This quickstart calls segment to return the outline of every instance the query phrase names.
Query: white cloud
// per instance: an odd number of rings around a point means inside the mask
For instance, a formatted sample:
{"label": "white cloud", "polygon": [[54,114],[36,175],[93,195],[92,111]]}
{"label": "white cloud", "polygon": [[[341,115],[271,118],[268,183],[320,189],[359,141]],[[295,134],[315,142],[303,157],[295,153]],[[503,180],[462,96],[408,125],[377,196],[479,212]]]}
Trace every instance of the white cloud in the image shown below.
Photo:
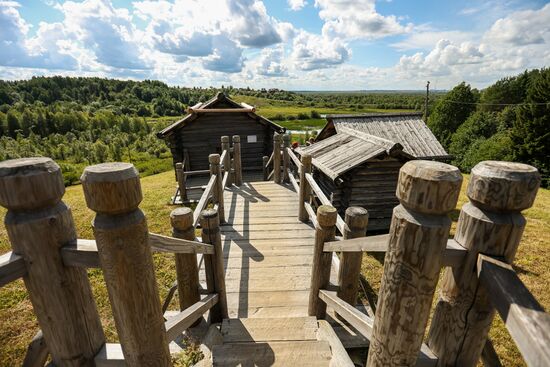
{"label": "white cloud", "polygon": [[277,31],[277,25],[275,20],[267,14],[267,11],[262,1],[254,0],[229,0],[228,4],[232,20],[229,27],[231,34],[244,46],[261,48],[282,42],[282,38]]}
{"label": "white cloud", "polygon": [[351,50],[342,40],[337,38],[331,39],[327,37],[317,35],[304,31],[300,31],[300,33],[294,38],[292,56],[297,68],[301,70],[310,70],[326,68],[341,64],[348,60],[351,54]]}
{"label": "white cloud", "polygon": [[320,18],[325,21],[323,28],[323,34],[329,36],[339,36],[351,38],[375,39],[405,33],[411,30],[411,25],[402,25],[394,15],[384,16],[377,12],[375,6],[375,0],[364,0],[360,1],[350,0],[316,0],[314,5],[320,9],[319,14]]}
{"label": "white cloud", "polygon": [[285,56],[285,52],[284,47],[276,47],[263,49],[260,55],[256,61],[256,68],[255,72],[260,75],[267,76],[274,76],[279,77],[288,75],[288,67],[284,63]]}
{"label": "white cloud", "polygon": [[390,45],[400,51],[423,49],[426,50],[432,49],[437,42],[442,39],[447,39],[454,43],[458,43],[470,41],[476,38],[475,34],[471,32],[454,30],[446,31],[442,31],[436,30],[428,26],[420,26],[414,27],[414,31],[410,33],[403,39]]}
{"label": "white cloud", "polygon": [[296,11],[298,11],[305,7],[307,5],[307,1],[303,0],[287,0],[287,2],[291,10]]}
{"label": "white cloud", "polygon": [[213,47],[214,51],[212,55],[204,59],[203,64],[204,68],[209,70],[230,73],[240,72],[243,69],[244,61],[242,54],[242,49],[233,41],[226,36],[222,35],[223,36],[218,36],[213,39]]}

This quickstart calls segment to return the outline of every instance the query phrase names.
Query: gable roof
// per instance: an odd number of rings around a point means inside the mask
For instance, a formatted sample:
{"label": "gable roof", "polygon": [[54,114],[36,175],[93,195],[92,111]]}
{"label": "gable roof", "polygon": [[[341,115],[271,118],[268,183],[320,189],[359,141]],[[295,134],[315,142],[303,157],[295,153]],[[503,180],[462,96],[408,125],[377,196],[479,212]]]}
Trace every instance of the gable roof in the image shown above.
{"label": "gable roof", "polygon": [[323,140],[306,147],[301,147],[297,149],[299,154],[310,154],[312,157],[312,164],[332,179],[334,180],[339,176],[365,162],[380,155],[401,156],[408,158],[413,158],[403,152],[403,148],[399,143],[395,143],[386,139],[355,131],[346,127],[342,127],[338,134],[333,135]]}
{"label": "gable roof", "polygon": [[375,114],[353,115],[331,115],[327,116],[328,122],[318,135],[317,141],[320,141],[332,135],[341,133],[345,129],[350,129],[355,132],[364,133],[398,143],[402,146],[405,153],[415,158],[423,159],[447,159],[451,157],[445,150],[422,119],[422,114],[414,113],[409,113],[405,114]]}
{"label": "gable roof", "polygon": [[187,109],[188,114],[180,120],[179,120],[160,131],[156,134],[159,138],[163,138],[169,135],[175,131],[185,127],[188,124],[196,119],[200,114],[207,113],[218,113],[222,114],[227,113],[245,113],[260,123],[271,126],[277,132],[282,133],[286,131],[286,129],[279,125],[255,113],[255,108],[244,103],[239,104],[231,99],[222,92],[218,92],[213,98],[203,103],[199,103]]}

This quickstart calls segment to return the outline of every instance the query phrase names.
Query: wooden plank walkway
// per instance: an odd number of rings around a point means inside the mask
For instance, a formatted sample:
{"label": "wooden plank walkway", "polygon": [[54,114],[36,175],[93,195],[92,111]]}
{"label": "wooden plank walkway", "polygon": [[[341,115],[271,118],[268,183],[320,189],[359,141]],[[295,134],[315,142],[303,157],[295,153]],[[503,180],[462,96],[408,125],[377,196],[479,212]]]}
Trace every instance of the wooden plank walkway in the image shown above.
{"label": "wooden plank walkway", "polygon": [[[276,317],[288,317],[307,316],[308,301],[311,276],[313,248],[315,231],[312,225],[303,223],[298,220],[298,196],[290,185],[282,185],[264,181],[246,182],[240,187],[233,186],[224,190],[226,224],[221,226],[222,243],[224,252],[229,317],[233,318]],[[201,281],[205,287],[204,274],[201,270]]]}

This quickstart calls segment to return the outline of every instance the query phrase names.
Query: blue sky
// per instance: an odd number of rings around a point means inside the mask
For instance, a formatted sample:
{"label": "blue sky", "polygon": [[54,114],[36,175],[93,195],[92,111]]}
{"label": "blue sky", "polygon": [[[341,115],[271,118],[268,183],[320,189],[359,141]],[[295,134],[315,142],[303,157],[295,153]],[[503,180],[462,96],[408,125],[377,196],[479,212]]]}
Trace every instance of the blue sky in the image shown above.
{"label": "blue sky", "polygon": [[159,1],[105,0],[67,1],[59,0],[0,0],[0,79],[20,79],[41,75],[99,76],[128,79],[159,79],[172,85],[193,86],[213,86],[228,85],[267,88],[326,90],[391,89],[422,89],[428,79],[436,89],[447,89],[463,80],[477,87],[483,87],[502,77],[516,74],[526,69],[545,67],[550,65],[550,5],[547,1],[529,0],[471,0],[467,1],[385,0],[166,0]]}

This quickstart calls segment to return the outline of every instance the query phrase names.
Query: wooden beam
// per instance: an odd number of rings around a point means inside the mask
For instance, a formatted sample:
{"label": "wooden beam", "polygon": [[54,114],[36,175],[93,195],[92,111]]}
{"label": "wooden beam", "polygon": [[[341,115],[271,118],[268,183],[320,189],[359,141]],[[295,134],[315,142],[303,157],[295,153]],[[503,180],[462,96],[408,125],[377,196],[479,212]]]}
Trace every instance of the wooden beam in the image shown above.
{"label": "wooden beam", "polygon": [[[386,253],[389,239],[389,234],[383,234],[381,235],[369,236],[355,239],[327,242],[324,246],[324,251],[327,252],[359,252],[357,251],[376,253]],[[449,239],[443,255],[442,266],[458,266],[462,263],[468,251],[453,239]]]}
{"label": "wooden beam", "polygon": [[247,104],[248,103],[242,102],[239,104],[244,108],[252,110],[251,112],[255,112],[255,107],[252,106]]}
{"label": "wooden beam", "polygon": [[166,236],[149,232],[149,241],[152,251],[159,252],[164,252],[184,254],[213,254],[214,250],[213,246],[199,242],[189,240]]}
{"label": "wooden beam", "polygon": [[43,367],[47,361],[49,352],[42,332],[43,331],[39,330],[28,346],[26,354],[23,362],[22,367]]}
{"label": "wooden beam", "polygon": [[10,251],[0,256],[0,287],[1,287],[23,276],[27,273],[26,266],[24,259],[20,256]]}
{"label": "wooden beam", "polygon": [[212,175],[210,178],[205,190],[202,195],[194,211],[193,222],[193,226],[196,228],[199,222],[199,219],[201,211],[206,208],[207,202],[216,182],[216,175]]}
{"label": "wooden beam", "polygon": [[288,175],[290,182],[292,185],[294,189],[298,194],[299,191],[299,185],[296,179],[290,169],[288,169]]}
{"label": "wooden beam", "polygon": [[316,216],[315,211],[310,203],[306,202],[304,204],[305,210],[310,219],[313,224],[314,227],[318,226],[317,225],[317,220]]}
{"label": "wooden beam", "polygon": [[[319,298],[335,311],[339,315],[343,318],[352,326],[366,338],[370,341],[372,335],[372,331],[374,320],[338,297],[337,296],[335,291],[321,290],[319,292]],[[426,344],[423,343],[416,363],[416,367],[431,367],[437,365],[437,359]]]}
{"label": "wooden beam", "polygon": [[165,323],[165,325],[168,342],[172,341],[175,339],[198,320],[204,313],[217,304],[219,299],[217,294],[210,294],[200,301],[189,307],[175,316],[169,318]]}
{"label": "wooden beam", "polygon": [[486,290],[491,302],[499,313],[528,366],[550,366],[550,314],[546,313],[542,307],[519,278],[511,265],[486,255],[479,254],[477,262],[477,271],[481,284]]}
{"label": "wooden beam", "polygon": [[195,171],[186,171],[182,172],[187,176],[189,177],[192,176],[207,175],[211,172],[208,170],[197,170]]}
{"label": "wooden beam", "polygon": [[318,320],[317,340],[324,340],[328,342],[331,348],[332,353],[331,366],[354,367],[354,364],[350,358],[342,343],[336,334],[334,330],[330,324],[325,320]]}
{"label": "wooden beam", "polygon": [[[305,177],[309,184],[309,185],[316,195],[321,202],[322,205],[328,205],[332,206],[331,202],[326,196],[322,190],[314,179],[311,173],[305,173]],[[337,214],[337,219],[336,226],[342,235],[345,231],[345,223],[341,216]]]}
{"label": "wooden beam", "polygon": [[298,169],[298,170],[301,168],[302,164],[299,159],[295,154],[293,150],[292,149],[287,147],[286,149],[288,153],[289,156]]}
{"label": "wooden beam", "polygon": [[203,113],[254,113],[256,109],[252,108],[219,108],[205,109],[197,108],[199,109],[193,108],[188,108],[188,113],[202,114]]}

